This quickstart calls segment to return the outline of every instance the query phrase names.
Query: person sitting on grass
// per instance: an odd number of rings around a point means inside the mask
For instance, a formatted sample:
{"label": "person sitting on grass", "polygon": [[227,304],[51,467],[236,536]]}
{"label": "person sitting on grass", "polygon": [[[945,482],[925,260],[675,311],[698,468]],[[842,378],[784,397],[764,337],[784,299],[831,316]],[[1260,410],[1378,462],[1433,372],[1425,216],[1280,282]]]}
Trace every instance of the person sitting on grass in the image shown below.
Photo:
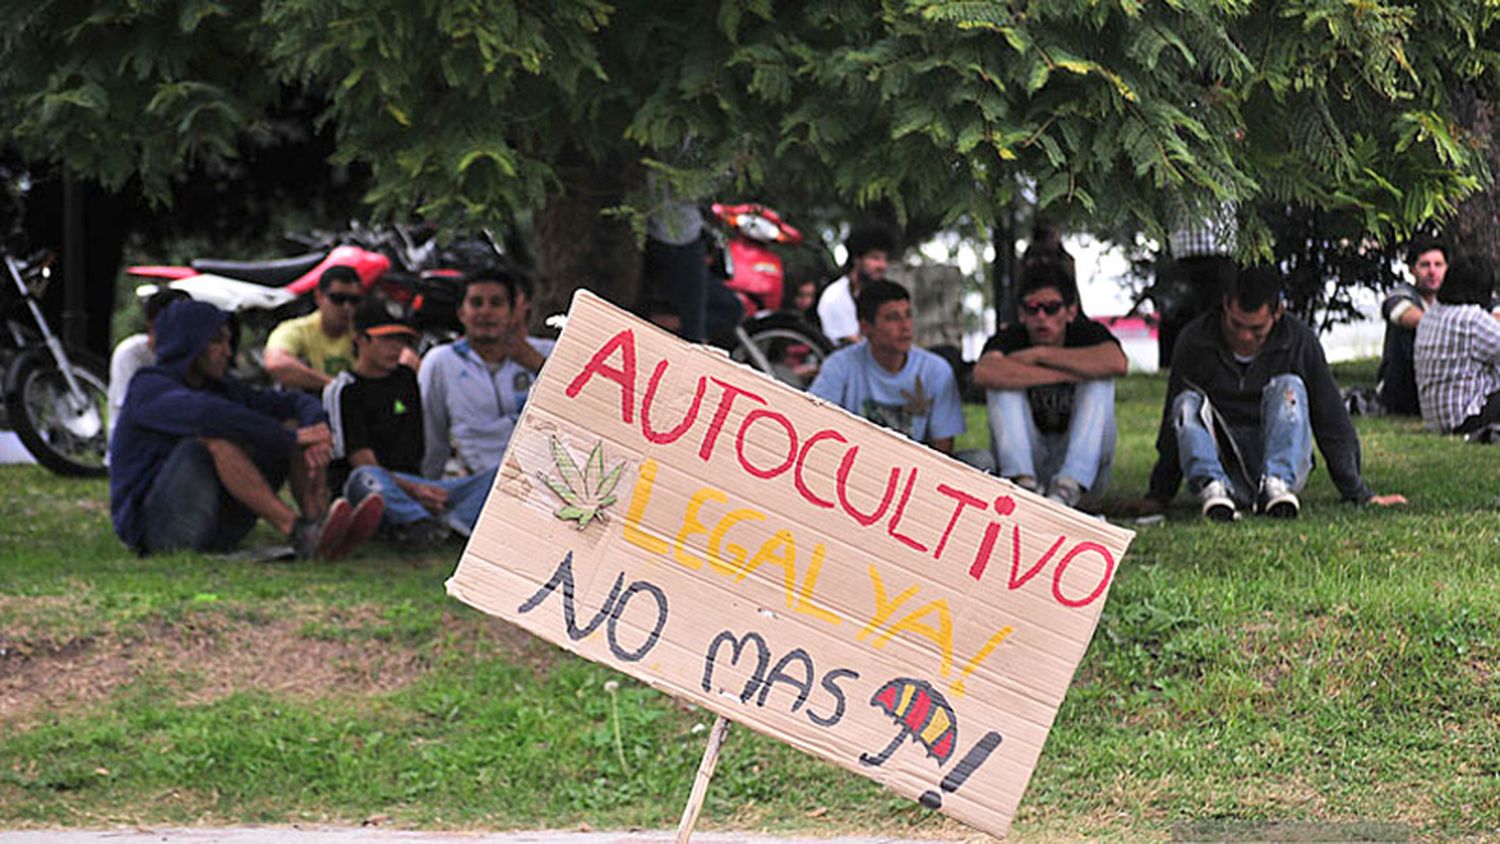
{"label": "person sitting on grass", "polygon": [[1400,284],[1382,301],[1381,312],[1386,324],[1382,355],[1377,377],[1377,394],[1382,407],[1389,413],[1413,416],[1421,414],[1418,390],[1414,367],[1414,341],[1417,329],[1426,313],[1436,302],[1447,272],[1449,251],[1446,245],[1434,240],[1419,240],[1410,247],[1407,260],[1415,284]]}
{"label": "person sitting on grass", "polygon": [[555,342],[530,336],[522,323],[524,312],[515,308],[519,301],[515,272],[499,267],[471,271],[463,280],[457,315],[465,330],[461,340],[432,348],[422,359],[419,377],[423,405],[425,446],[421,473],[431,479],[451,474],[478,474],[498,466],[535,380]]}
{"label": "person sitting on grass", "polygon": [[1281,275],[1271,267],[1241,270],[1218,307],[1187,325],[1176,344],[1157,443],[1158,459],[1151,476],[1149,498],[1158,512],[1173,498],[1184,475],[1199,499],[1203,515],[1216,521],[1233,521],[1248,508],[1272,517],[1295,518],[1301,510],[1297,494],[1307,482],[1311,467],[1312,442],[1315,437],[1336,487],[1346,501],[1386,506],[1407,503],[1402,495],[1375,495],[1362,480],[1359,440],[1316,335],[1306,324],[1284,312]]}
{"label": "person sitting on grass", "polygon": [[1454,261],[1443,287],[1437,291],[1437,303],[1416,327],[1414,349],[1416,380],[1420,393],[1420,405],[1426,428],[1443,433],[1469,434],[1500,423],[1500,322],[1488,310],[1496,283],[1493,268],[1486,259],[1471,256]]}
{"label": "person sitting on grass", "polygon": [[144,333],[127,336],[117,344],[111,355],[108,387],[107,392],[109,408],[108,435],[112,438],[130,381],[136,372],[156,362],[154,326],[156,317],[174,302],[187,300],[191,297],[184,291],[166,287],[151,295],[142,305],[146,329]]}
{"label": "person sitting on grass", "polygon": [[[347,555],[372,534],[379,522],[384,502],[374,496],[355,510],[343,498],[329,505],[326,472],[331,452],[331,435],[320,403],[302,393],[253,390],[225,373],[230,357],[230,334],[226,314],[208,303],[189,301],[171,304],[156,320],[157,364],[139,371],[131,381],[110,448],[110,514],[117,534],[127,546],[143,554],[184,550],[222,552],[235,546],[262,517],[290,540],[296,557],[334,559]],[[290,508],[275,491],[288,479],[298,508]]]}
{"label": "person sitting on grass", "polygon": [[1060,263],[1040,263],[1027,268],[1020,290],[1020,322],[998,333],[987,342],[973,372],[974,383],[988,391],[989,420],[1001,475],[1026,488],[1069,506],[1077,506],[1086,495],[1096,501],[1108,484],[1115,444],[1114,379],[1127,373],[1127,359],[1110,330],[1080,314],[1076,282]]}
{"label": "person sitting on grass", "polygon": [[857,300],[859,333],[866,339],[829,355],[808,392],[944,453],[952,454],[955,437],[966,430],[952,368],[942,357],[914,346],[910,294],[898,283],[874,279],[864,284]]}
{"label": "person sitting on grass", "polygon": [[414,549],[431,548],[446,539],[450,531],[469,536],[495,478],[495,467],[458,478],[429,480],[420,475],[424,444],[423,407],[416,373],[399,362],[418,336],[406,320],[392,314],[387,303],[372,295],[364,301],[352,320],[356,355],[353,368],[339,374],[324,392],[324,403],[332,425],[335,454],[346,458],[352,470],[343,488],[349,501],[358,503],[374,494],[385,500],[384,525],[395,544]]}
{"label": "person sitting on grass", "polygon": [[353,358],[349,319],[365,293],[360,277],[354,268],[343,265],[332,265],[321,274],[313,297],[316,310],[304,316],[283,321],[271,331],[264,348],[265,369],[273,380],[282,387],[316,393],[329,383],[334,375],[348,368]]}

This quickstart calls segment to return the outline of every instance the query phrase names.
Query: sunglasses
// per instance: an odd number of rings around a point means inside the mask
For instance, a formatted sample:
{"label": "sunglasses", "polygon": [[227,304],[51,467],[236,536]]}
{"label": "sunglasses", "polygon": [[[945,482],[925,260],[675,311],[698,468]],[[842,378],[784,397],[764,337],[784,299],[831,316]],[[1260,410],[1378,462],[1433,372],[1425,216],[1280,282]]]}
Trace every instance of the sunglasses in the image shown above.
{"label": "sunglasses", "polygon": [[332,293],[327,297],[332,304],[337,305],[357,305],[361,302],[363,297],[357,294]]}
{"label": "sunglasses", "polygon": [[1066,306],[1064,302],[1060,300],[1053,300],[1053,301],[1037,303],[1021,303],[1020,306],[1024,313],[1031,316],[1035,316],[1039,314],[1044,314],[1048,316],[1055,316]]}

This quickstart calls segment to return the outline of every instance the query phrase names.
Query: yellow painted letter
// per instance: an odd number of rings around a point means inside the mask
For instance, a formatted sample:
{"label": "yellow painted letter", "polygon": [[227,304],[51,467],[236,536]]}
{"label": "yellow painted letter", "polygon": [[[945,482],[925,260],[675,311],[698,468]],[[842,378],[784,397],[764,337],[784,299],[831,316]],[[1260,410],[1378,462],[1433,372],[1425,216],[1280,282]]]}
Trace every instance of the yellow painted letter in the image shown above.
{"label": "yellow painted letter", "polygon": [[707,527],[698,520],[698,512],[705,502],[710,500],[724,504],[728,499],[726,495],[710,487],[702,487],[691,497],[683,517],[683,525],[676,536],[673,548],[673,557],[679,564],[692,569],[700,569],[703,563],[701,559],[686,552],[686,540],[693,535],[708,533]]}
{"label": "yellow painted letter", "polygon": [[822,621],[836,625],[841,623],[842,619],[833,613],[812,603],[812,594],[816,587],[816,582],[826,555],[826,547],[821,543],[815,546],[813,557],[803,582],[794,608],[796,612],[812,616]]}
{"label": "yellow painted letter", "polygon": [[857,638],[862,639],[880,627],[902,604],[913,596],[919,589],[919,585],[912,585],[898,595],[894,601],[888,601],[886,591],[882,580],[876,567],[872,564],[868,567],[875,594],[875,613],[865,627],[857,634]]}
{"label": "yellow painted letter", "polygon": [[626,541],[653,554],[664,555],[668,549],[667,541],[642,530],[639,526],[649,504],[659,463],[652,459],[647,459],[641,466],[636,484],[633,489],[624,525],[624,537]]}

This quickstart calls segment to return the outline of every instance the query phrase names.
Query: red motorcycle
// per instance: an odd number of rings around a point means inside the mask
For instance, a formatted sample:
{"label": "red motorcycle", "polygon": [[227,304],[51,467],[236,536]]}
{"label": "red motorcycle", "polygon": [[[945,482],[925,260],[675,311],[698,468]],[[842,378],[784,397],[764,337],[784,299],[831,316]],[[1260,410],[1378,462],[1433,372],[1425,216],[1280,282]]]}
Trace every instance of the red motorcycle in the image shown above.
{"label": "red motorcycle", "polygon": [[725,286],[739,297],[746,315],[734,331],[735,344],[729,349],[732,359],[749,364],[799,389],[806,389],[815,377],[822,362],[834,350],[831,343],[799,314],[783,310],[784,276],[782,258],[771,248],[772,244],[794,245],[802,242],[802,233],[782,220],[774,210],[755,203],[732,204],[714,203],[711,212],[728,233],[725,251]]}

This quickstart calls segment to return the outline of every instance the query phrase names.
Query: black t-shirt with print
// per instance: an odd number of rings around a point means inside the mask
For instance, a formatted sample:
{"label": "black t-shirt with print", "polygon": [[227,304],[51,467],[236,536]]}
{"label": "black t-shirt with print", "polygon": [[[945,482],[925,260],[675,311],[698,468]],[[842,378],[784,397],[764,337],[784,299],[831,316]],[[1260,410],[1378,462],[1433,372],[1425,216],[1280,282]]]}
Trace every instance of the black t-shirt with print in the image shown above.
{"label": "black t-shirt with print", "polygon": [[364,448],[371,448],[379,465],[388,470],[415,474],[420,473],[424,445],[422,408],[416,374],[407,366],[399,366],[389,375],[381,378],[353,377],[353,381],[339,392],[340,410],[337,421],[342,426],[345,453],[350,455]]}
{"label": "black t-shirt with print", "polygon": [[[1034,420],[1039,431],[1046,433],[1064,433],[1070,424],[1074,401],[1074,384],[1049,384],[1030,387],[1027,392]],[[1072,348],[1093,346],[1106,342],[1120,343],[1106,327],[1081,315],[1067,325],[1063,346]],[[1008,355],[1033,345],[1023,324],[1018,322],[998,332],[986,342],[982,352],[998,351]]]}

